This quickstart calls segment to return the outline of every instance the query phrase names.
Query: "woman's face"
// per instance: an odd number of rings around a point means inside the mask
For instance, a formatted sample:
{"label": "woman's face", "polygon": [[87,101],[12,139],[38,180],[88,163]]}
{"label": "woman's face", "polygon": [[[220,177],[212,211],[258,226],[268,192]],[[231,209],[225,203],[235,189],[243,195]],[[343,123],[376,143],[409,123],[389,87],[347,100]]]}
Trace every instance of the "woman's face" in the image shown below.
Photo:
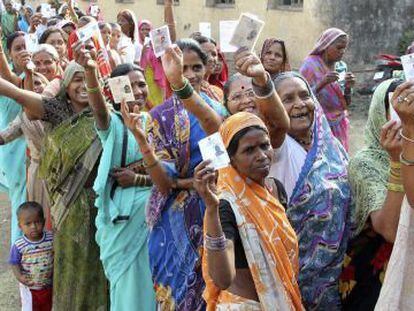
{"label": "woman's face", "polygon": [[111,38],[112,31],[110,26],[111,25],[105,24],[100,30],[103,41],[106,47],[108,45]]}
{"label": "woman's face", "polygon": [[22,57],[22,52],[26,51],[26,48],[24,36],[19,36],[14,39],[14,40],[11,46],[10,53],[10,57],[14,65],[17,69],[23,69],[24,65]]}
{"label": "woman's face", "polygon": [[213,74],[217,65],[218,59],[218,54],[216,46],[212,43],[209,42],[201,44],[201,47],[203,50],[208,56],[208,63],[206,67],[206,76],[209,76]]}
{"label": "woman's face", "polygon": [[252,113],[258,115],[257,107],[255,101],[255,93],[254,95],[251,79],[247,78],[241,75],[239,78],[232,82],[229,88],[229,93],[227,99],[227,107],[231,115],[243,111]]}
{"label": "woman's face", "polygon": [[66,90],[68,96],[72,102],[84,107],[88,107],[88,97],[85,86],[85,77],[84,73],[80,72],[78,72],[74,74],[74,75]]}
{"label": "woman's face", "polygon": [[343,36],[344,37],[340,37],[336,40],[326,49],[325,54],[325,59],[326,59],[330,62],[336,62],[341,61],[343,57],[345,52],[348,45],[348,41],[347,37]]}
{"label": "woman's face", "polygon": [[305,83],[302,79],[296,77],[294,78],[288,78],[282,81],[277,87],[277,91],[288,114],[290,119],[290,127],[289,134],[294,137],[299,137],[310,131],[314,120],[314,116],[315,104]]}
{"label": "woman's face", "polygon": [[118,47],[121,37],[122,32],[120,26],[119,28],[115,28],[112,30],[111,41],[111,46],[114,50],[115,49]]}
{"label": "woman's face", "polygon": [[236,153],[231,158],[231,164],[239,173],[253,180],[258,183],[262,183],[269,173],[273,158],[273,152],[268,134],[262,130],[258,129],[251,129],[240,139]]}
{"label": "woman's face", "polygon": [[58,67],[57,60],[54,60],[52,56],[48,53],[44,51],[43,51],[35,54],[34,54],[33,58],[33,62],[36,68],[35,67],[36,72],[38,72],[45,76],[49,81],[53,80],[56,76],[57,75]]}
{"label": "woman's face", "polygon": [[47,84],[46,85],[46,81],[37,75],[33,75],[33,90],[34,92],[39,94],[43,93],[43,91]]}
{"label": "woman's face", "polygon": [[147,102],[148,92],[148,88],[144,75],[139,71],[132,71],[128,73],[129,80],[130,79],[132,90],[135,100],[134,102],[128,102],[128,104],[130,111],[133,111],[134,106],[138,105],[140,110],[144,109]]}
{"label": "woman's face", "polygon": [[72,25],[70,24],[65,26],[61,29],[69,36],[75,29],[76,28]]}
{"label": "woman's face", "polygon": [[271,74],[275,74],[280,72],[282,70],[282,66],[284,61],[284,56],[282,46],[280,43],[273,43],[264,54],[263,57],[263,65],[266,71],[267,71]]}
{"label": "woman's face", "polygon": [[205,67],[201,59],[198,54],[194,51],[190,50],[183,50],[183,71],[184,77],[188,79],[193,88],[199,93],[201,88],[201,84],[204,78],[205,72]]}
{"label": "woman's face", "polygon": [[65,41],[60,32],[54,32],[49,35],[46,41],[46,43],[52,45],[56,50],[61,58],[66,58],[67,50],[67,46]]}
{"label": "woman's face", "polygon": [[117,19],[117,23],[120,25],[122,31],[125,35],[129,37],[131,32],[131,27],[133,27],[129,22],[127,18],[124,18],[126,17],[122,15],[118,15]]}
{"label": "woman's face", "polygon": [[29,8],[26,8],[24,12],[25,17],[28,22],[33,14],[33,11]]}
{"label": "woman's face", "polygon": [[139,29],[140,37],[140,38],[144,39],[144,38],[148,37],[151,30],[151,28],[149,24],[145,23],[144,24],[143,23]]}

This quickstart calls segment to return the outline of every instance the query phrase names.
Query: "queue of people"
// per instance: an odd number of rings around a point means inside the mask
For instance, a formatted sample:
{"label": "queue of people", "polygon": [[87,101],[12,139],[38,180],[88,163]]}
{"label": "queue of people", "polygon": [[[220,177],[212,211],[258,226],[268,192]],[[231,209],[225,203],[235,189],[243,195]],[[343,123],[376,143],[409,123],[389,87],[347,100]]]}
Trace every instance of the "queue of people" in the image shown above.
{"label": "queue of people", "polygon": [[[3,44],[0,50],[0,188],[9,194],[12,210],[10,266],[18,281],[23,310],[260,310],[408,310],[413,301],[410,278],[414,273],[411,224],[413,220],[414,110],[414,83],[396,79],[384,81],[373,94],[365,133],[366,145],[353,156],[349,156],[349,122],[347,109],[351,101],[355,78],[342,59],[351,38],[340,29],[330,28],[323,33],[297,72],[291,70],[288,54],[288,43],[276,38],[265,39],[259,56],[243,47],[233,54],[236,73],[230,75],[226,59],[215,40],[196,33],[187,38],[179,38],[175,28],[173,1],[165,0],[164,5],[164,23],[168,26],[173,43],[161,57],[156,57],[148,37],[153,25],[148,19],[138,22],[134,12],[125,9],[118,13],[116,24],[105,21],[99,16],[84,15],[71,1],[62,5],[57,16],[45,22],[39,11],[25,6],[19,18],[8,1],[1,20]],[[230,159],[230,165],[215,171],[202,157],[198,141],[219,132]],[[108,78],[128,77],[134,100],[116,103],[108,88]],[[80,41],[76,29],[98,20],[104,47],[91,40]],[[29,53],[25,38],[27,33],[38,35],[40,43],[35,51]]]}

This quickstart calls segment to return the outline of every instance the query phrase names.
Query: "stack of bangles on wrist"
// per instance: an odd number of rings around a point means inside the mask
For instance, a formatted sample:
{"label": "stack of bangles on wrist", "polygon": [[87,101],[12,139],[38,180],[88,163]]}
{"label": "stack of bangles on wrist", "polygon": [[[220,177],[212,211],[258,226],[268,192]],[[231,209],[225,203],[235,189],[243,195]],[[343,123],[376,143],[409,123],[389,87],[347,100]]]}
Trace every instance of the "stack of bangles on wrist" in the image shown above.
{"label": "stack of bangles on wrist", "polygon": [[[406,159],[402,152],[400,155],[400,161],[403,165],[410,166],[414,166],[414,160],[410,160]],[[405,141],[409,143],[414,143],[414,139],[411,138],[404,135],[402,129],[400,129],[399,133],[401,138]]]}
{"label": "stack of bangles on wrist", "polygon": [[100,92],[100,88],[99,86],[93,87],[89,88],[91,87],[86,86],[86,92],[91,94],[98,93]]}
{"label": "stack of bangles on wrist", "polygon": [[143,187],[149,187],[153,185],[152,181],[150,177],[151,176],[140,174],[135,174],[134,181],[134,186]]}
{"label": "stack of bangles on wrist", "polygon": [[227,245],[227,241],[223,233],[220,237],[212,237],[207,234],[206,234],[204,238],[204,246],[207,250],[214,251],[221,251],[225,250]]}
{"label": "stack of bangles on wrist", "polygon": [[387,187],[389,191],[398,192],[405,192],[402,182],[401,171],[401,162],[391,161],[390,164],[390,175],[391,179],[396,182],[389,182]]}
{"label": "stack of bangles on wrist", "polygon": [[175,88],[171,86],[172,89],[177,96],[181,99],[187,99],[191,97],[194,91],[194,90],[190,83],[188,79],[185,79],[185,82],[183,87],[179,89],[175,89]]}

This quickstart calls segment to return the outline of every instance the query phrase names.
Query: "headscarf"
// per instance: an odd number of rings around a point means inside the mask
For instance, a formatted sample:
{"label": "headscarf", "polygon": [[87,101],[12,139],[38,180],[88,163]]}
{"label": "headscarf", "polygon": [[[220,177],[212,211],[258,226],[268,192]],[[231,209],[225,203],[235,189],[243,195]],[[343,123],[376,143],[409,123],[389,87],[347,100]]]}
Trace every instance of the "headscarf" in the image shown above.
{"label": "headscarf", "polygon": [[264,41],[260,55],[260,59],[263,64],[263,58],[266,53],[270,48],[272,46],[275,44],[279,44],[282,46],[283,58],[283,63],[279,73],[281,72],[290,71],[291,67],[289,61],[286,48],[285,43],[284,41],[276,38],[269,38]]}
{"label": "headscarf", "polygon": [[61,81],[61,87],[57,97],[63,100],[67,100],[67,88],[71,82],[75,74],[79,72],[85,72],[84,67],[83,67],[74,61],[70,61],[72,62],[69,62],[65,70],[63,75],[63,79]]}
{"label": "headscarf", "polygon": [[329,28],[323,32],[321,36],[316,43],[313,49],[310,53],[310,55],[319,55],[321,54],[340,37],[345,35],[348,39],[348,35],[342,30],[337,28]]}
{"label": "headscarf", "polygon": [[373,95],[369,111],[368,119],[365,130],[365,141],[366,147],[358,152],[351,160],[349,166],[349,176],[356,204],[355,217],[357,228],[354,235],[358,234],[363,230],[370,213],[374,211],[382,209],[387,193],[387,186],[389,171],[389,154],[381,147],[380,138],[381,128],[387,121],[385,105],[385,100],[388,95],[388,89],[394,80],[390,79],[383,82],[377,87]]}
{"label": "headscarf", "polygon": [[[261,310],[274,310],[276,305],[282,310],[303,310],[299,288],[297,281],[298,269],[298,247],[296,235],[289,223],[283,207],[277,199],[264,187],[241,175],[234,167],[230,166],[219,171],[218,187],[221,198],[229,202],[235,215],[246,256],[259,299]],[[255,115],[247,112],[239,112],[229,117],[221,126],[219,131],[226,147],[228,147],[233,137],[242,130],[256,125],[268,132],[263,121]],[[226,291],[222,291],[216,287],[208,274],[206,255],[204,259],[204,275],[206,279],[206,289],[204,296],[208,305],[208,310],[214,310],[217,302],[230,303],[236,302],[219,297],[226,297]]]}
{"label": "headscarf", "polygon": [[229,76],[229,71],[227,61],[226,61],[224,53],[217,46],[218,58],[219,60],[222,64],[222,71],[218,74],[214,74],[210,75],[208,82],[212,85],[216,86],[223,90],[224,85],[227,81]]}
{"label": "headscarf", "polygon": [[133,43],[138,42],[139,42],[139,35],[138,26],[134,12],[128,9],[123,9],[125,10],[121,10],[118,14],[118,16],[120,15],[127,19],[129,23],[132,23],[133,30],[132,37],[131,39]]}
{"label": "headscarf", "polygon": [[[153,27],[152,23],[148,20],[144,19],[145,20],[141,20],[138,25],[138,30],[140,30],[143,25],[148,25],[152,31]],[[142,44],[144,44],[145,38],[141,38],[141,36],[139,32],[138,31],[139,38],[139,42]]]}

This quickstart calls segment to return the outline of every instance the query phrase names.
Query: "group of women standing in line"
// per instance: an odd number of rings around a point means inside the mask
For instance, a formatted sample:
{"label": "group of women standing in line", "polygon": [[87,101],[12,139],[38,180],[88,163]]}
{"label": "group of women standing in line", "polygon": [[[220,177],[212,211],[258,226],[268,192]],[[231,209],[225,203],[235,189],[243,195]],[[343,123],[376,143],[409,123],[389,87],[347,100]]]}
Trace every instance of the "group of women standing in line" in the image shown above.
{"label": "group of women standing in line", "polygon": [[[75,34],[66,35],[52,28],[45,31],[38,51],[31,55],[26,50],[23,34],[18,32],[9,37],[7,45],[13,68],[0,50],[1,133],[0,138],[4,176],[0,183],[8,188],[14,206],[29,198],[42,203],[50,212],[55,232],[54,307],[59,310],[104,309],[122,310],[138,305],[145,310],[201,310],[205,309],[298,310],[374,309],[381,287],[381,283],[397,232],[400,212],[409,213],[409,209],[403,209],[404,187],[410,187],[412,121],[409,115],[412,86],[394,81],[383,82],[374,95],[366,131],[367,146],[348,163],[348,107],[355,78],[341,61],[349,40],[348,35],[335,27],[324,32],[298,73],[291,72],[284,41],[273,38],[265,40],[259,57],[241,47],[234,55],[236,74],[228,77],[227,65],[214,40],[195,34],[189,39],[176,40],[171,1],[165,1],[165,18],[175,43],[162,58],[156,58],[146,38],[152,26],[147,20],[137,24],[132,11],[118,13],[118,25],[100,24],[107,50],[114,50],[107,60],[113,77],[129,76],[135,101],[112,105],[102,91],[103,79],[94,42],[78,43]],[[198,144],[201,139],[216,132],[220,133],[231,160],[230,166],[216,172],[202,159]],[[11,160],[24,164],[26,143],[17,138],[24,134],[31,154],[26,196],[24,165],[10,166]],[[110,44],[118,30],[130,39],[124,51]],[[395,106],[403,124],[390,120],[390,105]],[[81,17],[80,23],[90,23],[91,17]],[[343,82],[338,80],[341,70],[346,71]],[[35,66],[34,72],[26,67],[31,60]],[[390,103],[388,93],[397,92]],[[401,145],[401,127],[405,136]]]}

